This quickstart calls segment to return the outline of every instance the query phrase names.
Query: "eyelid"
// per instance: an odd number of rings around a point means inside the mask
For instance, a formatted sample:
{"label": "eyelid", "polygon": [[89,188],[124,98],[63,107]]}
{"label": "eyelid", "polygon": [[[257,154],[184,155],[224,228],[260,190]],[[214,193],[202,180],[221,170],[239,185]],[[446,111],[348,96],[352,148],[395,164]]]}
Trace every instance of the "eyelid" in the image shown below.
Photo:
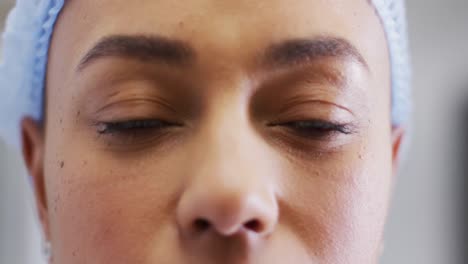
{"label": "eyelid", "polygon": [[87,119],[90,126],[96,126],[96,124],[105,123],[120,123],[133,121],[158,120],[173,124],[181,124],[186,121],[186,117],[182,115],[180,111],[177,111],[178,108],[168,100],[168,99],[153,95],[143,95],[136,95],[132,98],[124,98],[128,95],[122,95],[121,98],[116,98],[97,110],[94,110],[87,115]]}
{"label": "eyelid", "polygon": [[172,114],[177,114],[177,111],[171,105],[171,104],[162,98],[151,98],[153,97],[148,98],[147,96],[143,96],[141,97],[127,98],[127,99],[115,101],[105,105],[96,111],[97,113],[101,113],[106,111],[111,108],[116,106],[128,104],[140,104],[145,102],[150,103],[153,105],[159,106],[161,110],[162,109],[168,110]]}
{"label": "eyelid", "polygon": [[286,112],[292,108],[299,107],[303,105],[312,104],[319,104],[336,107],[340,109],[344,110],[349,113],[354,117],[356,115],[351,110],[346,107],[336,103],[329,101],[320,99],[308,98],[306,96],[302,95],[298,95],[293,97],[292,97],[286,101],[286,103],[280,108],[280,112],[282,113]]}

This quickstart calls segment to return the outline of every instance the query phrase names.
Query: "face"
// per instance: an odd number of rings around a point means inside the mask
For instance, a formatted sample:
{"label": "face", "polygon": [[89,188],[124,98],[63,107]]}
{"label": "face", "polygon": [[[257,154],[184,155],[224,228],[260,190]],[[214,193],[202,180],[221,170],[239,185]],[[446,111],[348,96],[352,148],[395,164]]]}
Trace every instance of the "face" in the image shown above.
{"label": "face", "polygon": [[26,117],[23,121],[24,156],[35,185],[40,216],[46,236],[52,243],[52,263],[322,263],[376,263],[380,252],[382,233],[401,134],[390,126],[390,73],[385,36],[373,7],[365,0],[298,0],[293,3],[285,0],[231,1],[210,0],[168,1],[81,0],[68,1],[57,23],[51,46],[47,78],[46,122],[38,124]]}

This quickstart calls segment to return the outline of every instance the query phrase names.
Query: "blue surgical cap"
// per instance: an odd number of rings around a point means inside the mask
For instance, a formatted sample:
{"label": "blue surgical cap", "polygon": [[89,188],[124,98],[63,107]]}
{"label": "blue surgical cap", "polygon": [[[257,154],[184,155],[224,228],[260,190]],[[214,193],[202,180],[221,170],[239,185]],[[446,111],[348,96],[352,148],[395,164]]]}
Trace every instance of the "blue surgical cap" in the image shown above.
{"label": "blue surgical cap", "polygon": [[[3,34],[3,55],[0,67],[0,135],[5,141],[16,147],[20,147],[20,122],[22,117],[29,116],[41,121],[43,115],[43,99],[49,46],[55,22],[63,7],[66,0],[17,0],[16,6],[12,10],[8,17],[5,30]],[[394,126],[405,125],[408,121],[410,113],[410,73],[404,0],[371,0],[380,18],[387,38],[390,55],[392,90],[392,122]]]}

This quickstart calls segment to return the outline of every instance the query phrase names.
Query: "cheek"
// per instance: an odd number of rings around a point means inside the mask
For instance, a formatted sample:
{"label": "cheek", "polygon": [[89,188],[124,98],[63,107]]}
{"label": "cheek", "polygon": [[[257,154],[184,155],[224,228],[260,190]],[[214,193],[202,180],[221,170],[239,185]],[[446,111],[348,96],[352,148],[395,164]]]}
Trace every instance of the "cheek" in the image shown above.
{"label": "cheek", "polygon": [[285,225],[289,225],[315,255],[329,263],[372,263],[377,256],[386,215],[389,195],[391,175],[385,148],[380,150],[379,155],[367,148],[357,147],[344,153],[319,161],[312,161],[299,169],[295,168],[292,172],[296,177],[289,177],[288,182],[283,185],[288,187],[284,193],[282,203],[282,214]]}
{"label": "cheek", "polygon": [[[175,232],[175,227],[169,223],[173,223],[172,214],[178,184],[164,173],[170,169],[161,166],[156,162],[139,161],[132,164],[106,158],[104,154],[89,154],[93,151],[83,151],[77,146],[72,153],[62,153],[60,162],[50,161],[46,169],[48,201],[54,256],[59,263],[69,263],[71,257],[78,263],[110,263],[129,263],[143,256],[148,247],[158,242],[159,237],[171,238]],[[154,164],[145,168],[141,164]],[[124,254],[113,254],[116,252],[127,252]],[[94,258],[91,262],[85,258]],[[114,260],[117,255],[119,259]],[[127,262],[122,257],[128,259]]]}

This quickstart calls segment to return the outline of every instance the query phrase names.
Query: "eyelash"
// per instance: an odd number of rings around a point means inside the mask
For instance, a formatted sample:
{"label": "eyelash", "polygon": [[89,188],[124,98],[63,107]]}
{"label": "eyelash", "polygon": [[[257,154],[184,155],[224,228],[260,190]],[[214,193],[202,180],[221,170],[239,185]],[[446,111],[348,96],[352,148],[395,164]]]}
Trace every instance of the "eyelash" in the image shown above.
{"label": "eyelash", "polygon": [[277,127],[285,127],[293,132],[298,135],[305,138],[318,139],[326,138],[332,136],[337,133],[348,135],[353,133],[350,124],[344,124],[336,123],[328,121],[320,120],[302,120],[300,121],[295,121],[275,124],[271,124],[268,126]]}
{"label": "eyelash", "polygon": [[157,129],[157,130],[166,128],[171,126],[175,126],[178,124],[173,124],[165,121],[159,120],[127,120],[129,121],[111,122],[107,122],[97,123],[97,129],[99,134],[114,134],[119,133],[136,132],[140,130],[150,130]]}
{"label": "eyelash", "polygon": [[[165,121],[159,120],[128,120],[130,121],[112,122],[106,122],[98,123],[98,133],[103,134],[109,134],[119,132],[123,132],[128,130],[151,129],[161,129],[170,126],[176,125]],[[333,123],[328,121],[318,120],[303,120],[301,121],[295,121],[278,124],[269,124],[268,126],[272,127],[279,126],[287,127],[297,131],[303,130],[310,132],[330,132],[335,131],[344,134],[351,134],[352,132],[348,125],[344,124]]]}
{"label": "eyelash", "polygon": [[[110,122],[102,122],[97,124],[97,132],[101,135],[107,135],[114,141],[116,145],[131,145],[147,143],[151,141],[160,139],[171,127],[182,126],[182,125],[155,119],[149,119],[145,120],[134,120]],[[303,120],[280,123],[267,124],[270,127],[276,127],[280,128],[289,134],[298,138],[314,141],[329,141],[339,134],[346,135],[352,134],[353,130],[349,124],[343,124],[320,120]]]}

